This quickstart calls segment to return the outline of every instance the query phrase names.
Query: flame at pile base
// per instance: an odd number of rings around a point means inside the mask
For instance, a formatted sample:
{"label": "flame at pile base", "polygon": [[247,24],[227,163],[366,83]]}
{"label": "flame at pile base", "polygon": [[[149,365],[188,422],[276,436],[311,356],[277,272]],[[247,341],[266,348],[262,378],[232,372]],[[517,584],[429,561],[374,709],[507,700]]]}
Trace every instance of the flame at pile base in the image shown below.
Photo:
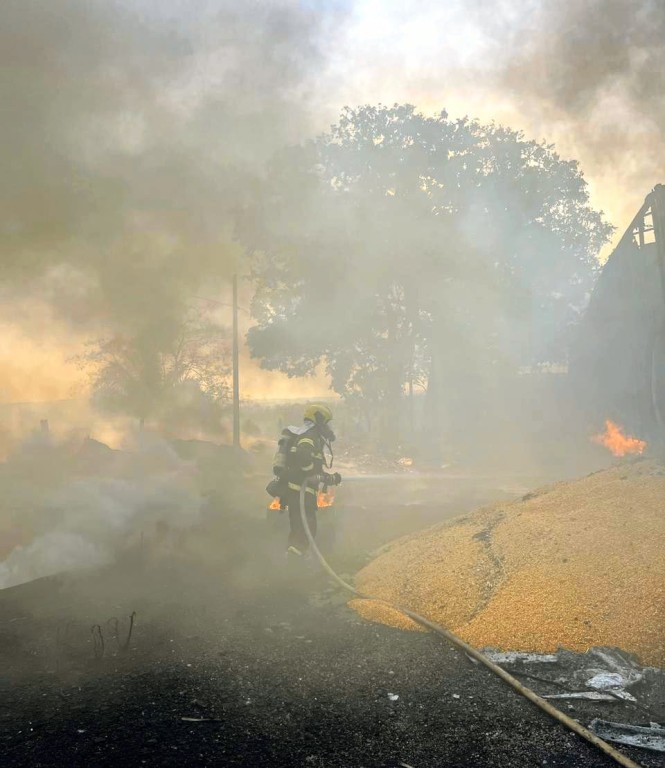
{"label": "flame at pile base", "polygon": [[605,420],[606,430],[604,433],[596,435],[592,438],[593,442],[601,445],[608,449],[615,457],[622,457],[626,455],[642,455],[647,447],[647,443],[635,437],[625,435],[621,426],[609,419]]}
{"label": "flame at pile base", "polygon": [[[317,504],[318,508],[330,507],[334,504],[335,494],[334,488],[330,488],[326,491],[318,491],[317,496]],[[280,502],[279,498],[274,498],[267,509],[274,510],[280,510]]]}

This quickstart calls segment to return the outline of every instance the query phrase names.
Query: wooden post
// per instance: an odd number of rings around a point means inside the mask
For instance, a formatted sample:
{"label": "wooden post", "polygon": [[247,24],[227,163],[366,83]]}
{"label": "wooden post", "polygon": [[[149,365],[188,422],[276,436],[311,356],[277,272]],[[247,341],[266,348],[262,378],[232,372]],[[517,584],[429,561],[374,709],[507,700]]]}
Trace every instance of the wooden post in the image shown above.
{"label": "wooden post", "polygon": [[240,449],[240,408],[239,385],[239,342],[238,333],[238,284],[237,275],[234,274],[233,279],[233,446]]}
{"label": "wooden post", "polygon": [[415,445],[415,429],[414,406],[413,370],[410,371],[408,386],[408,409],[409,431],[409,440]]}

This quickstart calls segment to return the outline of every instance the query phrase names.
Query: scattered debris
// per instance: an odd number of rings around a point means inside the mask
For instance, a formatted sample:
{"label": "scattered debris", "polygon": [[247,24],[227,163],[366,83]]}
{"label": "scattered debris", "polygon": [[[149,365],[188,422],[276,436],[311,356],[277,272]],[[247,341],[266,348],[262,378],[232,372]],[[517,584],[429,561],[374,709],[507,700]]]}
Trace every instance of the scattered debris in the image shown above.
{"label": "scattered debris", "polygon": [[640,666],[634,657],[618,649],[601,647],[591,649],[582,655],[561,649],[555,654],[507,653],[498,652],[493,649],[485,649],[485,654],[494,661],[501,664],[517,677],[525,677],[563,690],[562,692],[538,691],[543,698],[554,699],[585,699],[595,701],[624,701],[638,704],[638,699],[626,689],[644,681],[647,676],[665,682],[665,672],[654,668]]}
{"label": "scattered debris", "polygon": [[620,674],[612,672],[602,672],[595,675],[586,682],[592,688],[599,690],[619,688],[623,687],[626,683],[626,680]]}
{"label": "scattered debris", "polygon": [[652,750],[661,752],[665,752],[665,727],[653,722],[649,727],[638,726],[607,721],[596,718],[589,725],[590,730],[601,738],[618,743]]}
{"label": "scattered debris", "polygon": [[109,629],[119,651],[124,652],[128,650],[133,630],[136,615],[136,611],[133,611],[129,617],[128,632],[125,640],[121,643],[120,636],[120,620],[115,616],[110,618],[106,621],[106,625]]}
{"label": "scattered debris", "polygon": [[535,653],[511,651],[503,652],[491,649],[482,651],[492,661],[498,665],[520,662],[554,663],[560,660],[556,654],[539,654]]}
{"label": "scattered debris", "polygon": [[[613,688],[630,686],[641,681],[644,675],[644,669],[628,654],[614,648],[601,648],[593,648],[589,651],[590,657],[594,657],[601,663],[595,667],[589,667],[588,672],[595,672],[594,676],[586,682],[594,688],[609,687]],[[596,680],[595,686],[591,680]],[[608,685],[603,685],[606,681]]]}
{"label": "scattered debris", "polygon": [[399,695],[394,693],[390,693],[390,692],[387,694],[389,699],[392,701],[396,701],[399,699]]}
{"label": "scattered debris", "polygon": [[[117,646],[119,651],[123,653],[128,650],[135,622],[136,613],[134,610],[129,617],[129,623],[127,636],[124,642],[120,642],[119,631],[120,624],[117,617],[112,617],[106,621],[104,626],[106,626]],[[101,624],[93,624],[90,630],[92,638],[93,651],[94,659],[99,660],[105,656],[106,648],[104,633]],[[58,626],[58,631],[57,640],[59,644],[63,644],[69,630],[69,625],[65,625],[64,629]]]}
{"label": "scattered debris", "polygon": [[220,718],[206,717],[181,717],[181,721],[192,722],[221,722]]}
{"label": "scattered debris", "polygon": [[[609,693],[604,693],[597,691],[576,691],[578,692],[573,692],[557,694],[541,694],[542,698],[549,699],[570,699],[598,701],[618,701],[620,697],[615,696]],[[631,701],[636,701],[636,699],[628,694]]]}

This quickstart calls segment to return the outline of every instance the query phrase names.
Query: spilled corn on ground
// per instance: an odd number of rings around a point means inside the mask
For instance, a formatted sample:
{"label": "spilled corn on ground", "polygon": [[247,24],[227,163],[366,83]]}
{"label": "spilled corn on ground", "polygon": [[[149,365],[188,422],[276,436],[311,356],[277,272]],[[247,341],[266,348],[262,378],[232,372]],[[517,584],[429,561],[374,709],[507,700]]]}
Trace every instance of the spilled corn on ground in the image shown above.
{"label": "spilled corn on ground", "polygon": [[[573,482],[563,482],[533,493],[516,502],[489,507],[394,542],[356,576],[356,585],[361,592],[399,604],[437,621],[476,647],[495,647],[504,650],[551,652],[560,647],[582,652],[593,646],[615,646],[637,654],[644,664],[665,666],[665,466],[647,460],[614,467]],[[355,599],[349,604],[365,618],[405,629],[418,629],[417,624],[382,603]]]}

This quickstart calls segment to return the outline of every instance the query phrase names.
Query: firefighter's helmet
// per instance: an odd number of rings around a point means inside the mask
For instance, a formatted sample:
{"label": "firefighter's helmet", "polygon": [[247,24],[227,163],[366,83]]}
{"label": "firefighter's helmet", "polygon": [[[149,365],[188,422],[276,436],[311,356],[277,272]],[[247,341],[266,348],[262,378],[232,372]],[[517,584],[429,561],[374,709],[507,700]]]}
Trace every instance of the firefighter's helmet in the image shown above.
{"label": "firefighter's helmet", "polygon": [[304,414],[304,419],[311,421],[318,424],[326,424],[333,419],[333,415],[331,410],[327,405],[319,403],[309,404],[305,409]]}

